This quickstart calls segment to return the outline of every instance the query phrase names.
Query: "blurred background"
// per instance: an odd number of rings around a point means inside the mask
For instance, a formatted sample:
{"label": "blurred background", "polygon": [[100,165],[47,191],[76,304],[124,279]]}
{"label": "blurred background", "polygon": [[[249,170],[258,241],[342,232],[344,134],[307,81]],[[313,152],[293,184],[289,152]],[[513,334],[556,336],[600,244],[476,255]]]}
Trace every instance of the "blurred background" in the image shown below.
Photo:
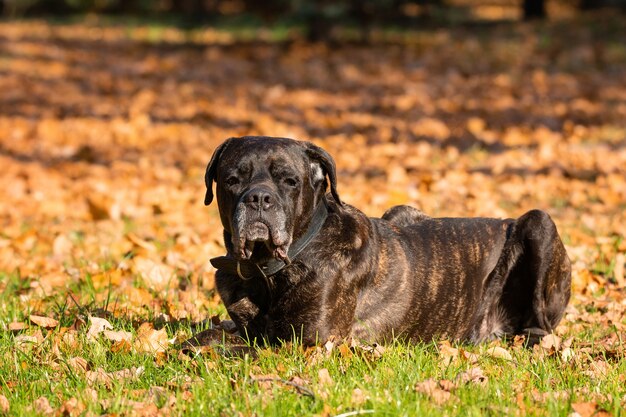
{"label": "blurred background", "polygon": [[228,25],[261,26],[289,28],[312,41],[331,39],[339,31],[357,31],[359,39],[367,40],[373,28],[379,27],[396,28],[408,28],[426,25],[457,24],[471,22],[509,21],[552,18],[566,18],[599,10],[611,9],[622,12],[626,10],[626,0],[362,0],[315,1],[311,0],[271,0],[260,2],[252,0],[33,0],[1,0],[0,5],[4,18],[43,16],[69,17],[84,14],[95,14],[111,16],[130,16],[154,19],[162,19],[185,26],[202,25]]}

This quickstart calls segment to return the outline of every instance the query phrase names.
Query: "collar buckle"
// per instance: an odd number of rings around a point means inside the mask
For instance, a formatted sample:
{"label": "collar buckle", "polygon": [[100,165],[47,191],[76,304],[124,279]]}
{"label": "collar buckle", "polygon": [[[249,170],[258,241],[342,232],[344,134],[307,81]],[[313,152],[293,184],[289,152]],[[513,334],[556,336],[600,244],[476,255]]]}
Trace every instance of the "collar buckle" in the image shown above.
{"label": "collar buckle", "polygon": [[241,262],[239,261],[237,261],[236,271],[238,275],[242,280],[247,281],[251,279],[252,277],[253,276],[247,277],[246,277],[242,274],[241,269]]}

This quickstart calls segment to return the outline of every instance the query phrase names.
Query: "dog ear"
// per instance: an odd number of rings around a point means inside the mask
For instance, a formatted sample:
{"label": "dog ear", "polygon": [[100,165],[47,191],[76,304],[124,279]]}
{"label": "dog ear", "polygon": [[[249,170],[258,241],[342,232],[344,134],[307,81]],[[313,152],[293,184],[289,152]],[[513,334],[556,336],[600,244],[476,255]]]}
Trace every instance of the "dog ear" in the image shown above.
{"label": "dog ear", "polygon": [[212,185],[216,178],[218,162],[223,152],[232,138],[227,140],[216,148],[207,166],[205,174],[205,183],[207,190],[205,195],[204,204],[205,206],[209,205],[212,201],[214,196],[213,194]]}
{"label": "dog ear", "polygon": [[335,201],[341,206],[344,204],[341,201],[337,192],[336,170],[333,158],[323,149],[313,144],[309,143],[307,145],[306,153],[312,161],[314,161],[320,164],[325,174],[329,180],[331,193]]}

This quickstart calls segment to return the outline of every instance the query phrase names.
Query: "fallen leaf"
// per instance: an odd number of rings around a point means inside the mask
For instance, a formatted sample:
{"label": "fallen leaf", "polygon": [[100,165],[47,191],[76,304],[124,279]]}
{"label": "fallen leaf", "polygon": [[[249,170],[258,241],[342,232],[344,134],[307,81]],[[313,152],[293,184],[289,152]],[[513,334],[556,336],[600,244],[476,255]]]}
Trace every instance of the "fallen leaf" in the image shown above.
{"label": "fallen leaf", "polygon": [[146,240],[141,238],[134,233],[130,232],[126,234],[126,238],[131,242],[139,247],[144,249],[150,252],[155,252],[158,250],[157,249],[154,244]]}
{"label": "fallen leaf", "polygon": [[112,215],[113,210],[112,203],[108,198],[101,196],[91,195],[85,199],[88,206],[89,212],[91,216],[92,220],[96,221],[103,220],[110,218],[115,218],[118,216]]}
{"label": "fallen leaf", "polygon": [[580,402],[576,403],[571,404],[573,410],[583,417],[590,417],[595,415],[597,408],[597,404],[594,402]]}
{"label": "fallen leaf", "polygon": [[96,340],[99,334],[106,330],[111,330],[114,328],[109,321],[105,319],[97,317],[89,316],[90,325],[89,329],[87,333],[87,339],[92,341]]}
{"label": "fallen leaf", "polygon": [[4,395],[0,394],[0,413],[8,413],[9,409],[10,409],[10,405],[9,401]]}
{"label": "fallen leaf", "polygon": [[177,284],[176,275],[173,268],[165,264],[156,262],[154,260],[147,258],[137,257],[133,259],[135,269],[137,272],[151,289],[158,292],[162,291],[170,287],[176,287]]}
{"label": "fallen leaf", "polygon": [[508,360],[512,360],[512,357],[510,353],[505,349],[501,347],[497,346],[491,348],[486,351],[486,354],[494,358]]}
{"label": "fallen leaf", "polygon": [[129,369],[124,369],[112,372],[107,372],[102,368],[97,368],[95,371],[86,371],[86,380],[89,385],[104,385],[111,388],[113,382],[131,381],[136,380],[144,373],[144,367],[133,367]]}
{"label": "fallen leaf", "polygon": [[327,340],[325,344],[324,343],[324,347],[326,350],[327,354],[331,354],[335,347],[335,342],[332,340]]}
{"label": "fallen leaf", "polygon": [[424,381],[417,383],[415,389],[418,392],[426,395],[434,402],[439,405],[441,405],[451,400],[452,394],[448,391],[442,388],[436,380],[431,378]]}
{"label": "fallen leaf", "polygon": [[63,234],[59,234],[53,241],[53,254],[58,257],[63,257],[68,256],[71,252],[73,246],[71,241],[69,240],[67,236]]}
{"label": "fallen leaf", "polygon": [[30,321],[40,327],[41,327],[49,329],[54,328],[58,325],[58,321],[52,318],[47,317],[43,316],[34,315],[30,315],[29,318]]}
{"label": "fallen leaf", "polygon": [[17,348],[24,352],[30,352],[34,346],[38,345],[43,342],[44,339],[40,329],[37,329],[37,332],[31,335],[25,334],[21,334],[15,337],[14,340]]}
{"label": "fallen leaf", "polygon": [[155,354],[159,352],[165,352],[169,343],[165,329],[156,330],[151,323],[147,322],[141,325],[138,329],[136,338],[133,345],[136,351],[143,353],[148,353]]}
{"label": "fallen leaf", "polygon": [[125,398],[121,400],[117,399],[106,399],[100,401],[100,404],[105,410],[114,406],[124,408],[129,410],[121,414],[123,415],[129,415],[135,417],[149,417],[162,416],[157,406],[151,403],[142,401],[135,401]]}
{"label": "fallen leaf", "polygon": [[561,352],[561,360],[564,362],[568,362],[576,357],[574,350],[572,348],[566,347],[568,348],[564,348]]}
{"label": "fallen leaf", "polygon": [[71,329],[69,330],[63,334],[61,340],[65,347],[69,349],[79,349],[81,345],[78,335],[78,332],[74,330]]}
{"label": "fallen leaf", "polygon": [[454,360],[458,358],[459,354],[459,349],[452,347],[449,341],[446,340],[439,343],[438,348],[440,363],[442,367],[446,367],[450,365]]}
{"label": "fallen leaf", "polygon": [[69,366],[76,372],[82,374],[84,374],[89,368],[88,361],[81,357],[73,357],[68,360],[68,362]]}
{"label": "fallen leaf", "polygon": [[109,340],[114,342],[118,342],[122,341],[131,342],[132,340],[132,333],[127,331],[120,331],[104,330],[102,333],[105,338]]}
{"label": "fallen leaf", "polygon": [[354,388],[352,392],[351,397],[351,401],[352,405],[356,406],[360,406],[364,404],[368,399],[368,395],[362,390],[359,388]]}
{"label": "fallen leaf", "polygon": [[80,401],[77,398],[73,397],[64,402],[59,409],[58,412],[61,416],[73,417],[81,415],[85,411],[86,407],[85,404]]}
{"label": "fallen leaf", "polygon": [[28,324],[27,324],[23,322],[12,322],[8,324],[8,329],[13,332],[16,332],[27,329],[29,327]]}
{"label": "fallen leaf", "polygon": [[298,376],[292,376],[289,380],[289,381],[298,386],[300,386],[305,387],[309,385],[309,381]]}
{"label": "fallen leaf", "polygon": [[250,377],[253,382],[257,383],[259,387],[266,391],[271,391],[275,383],[281,381],[281,378],[276,374],[261,374],[259,375],[251,374]]}
{"label": "fallen leaf", "polygon": [[116,353],[128,353],[132,350],[132,346],[130,341],[125,340],[121,340],[116,342],[111,346],[111,352]]}
{"label": "fallen leaf", "polygon": [[32,407],[38,414],[46,416],[50,416],[54,414],[54,410],[51,406],[48,399],[47,398],[42,396],[33,402]]}
{"label": "fallen leaf", "polygon": [[482,385],[487,385],[488,379],[480,367],[473,367],[466,371],[458,374],[456,379],[461,381],[461,382],[466,384],[471,383]]}
{"label": "fallen leaf", "polygon": [[587,370],[583,371],[583,373],[593,378],[600,379],[606,377],[610,371],[611,368],[605,360],[599,360],[599,359],[590,363]]}
{"label": "fallen leaf", "polygon": [[323,386],[330,386],[334,384],[334,382],[327,368],[323,368],[319,370],[318,371],[318,379],[319,383]]}
{"label": "fallen leaf", "polygon": [[536,389],[532,389],[531,395],[534,401],[540,403],[560,401],[565,401],[569,400],[570,396],[570,392],[563,390],[559,391],[555,391],[541,392]]}
{"label": "fallen leaf", "polygon": [[540,346],[544,349],[548,351],[557,351],[560,349],[561,343],[561,338],[558,336],[554,334],[548,334],[541,339]]}
{"label": "fallen leaf", "polygon": [[85,402],[89,404],[98,402],[98,393],[94,388],[88,387],[83,390],[81,397]]}
{"label": "fallen leaf", "polygon": [[345,343],[341,343],[337,348],[342,358],[350,358],[352,355],[352,350],[351,350],[349,345]]}

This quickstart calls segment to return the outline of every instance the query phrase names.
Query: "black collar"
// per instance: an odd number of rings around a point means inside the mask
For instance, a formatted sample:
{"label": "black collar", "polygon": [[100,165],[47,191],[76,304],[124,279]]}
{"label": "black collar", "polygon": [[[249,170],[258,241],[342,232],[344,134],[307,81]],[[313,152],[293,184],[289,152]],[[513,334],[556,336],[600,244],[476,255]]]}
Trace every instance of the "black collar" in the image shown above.
{"label": "black collar", "polygon": [[[238,275],[241,279],[246,280],[256,277],[267,277],[275,274],[289,264],[279,259],[271,259],[265,262],[258,264],[249,260],[243,260],[239,261],[229,256],[221,256],[210,259],[211,264],[217,269],[233,275]],[[291,245],[288,251],[288,259],[291,260],[295,259],[317,234],[321,229],[328,215],[328,210],[324,198],[318,205],[311,220],[308,228],[304,235]]]}

